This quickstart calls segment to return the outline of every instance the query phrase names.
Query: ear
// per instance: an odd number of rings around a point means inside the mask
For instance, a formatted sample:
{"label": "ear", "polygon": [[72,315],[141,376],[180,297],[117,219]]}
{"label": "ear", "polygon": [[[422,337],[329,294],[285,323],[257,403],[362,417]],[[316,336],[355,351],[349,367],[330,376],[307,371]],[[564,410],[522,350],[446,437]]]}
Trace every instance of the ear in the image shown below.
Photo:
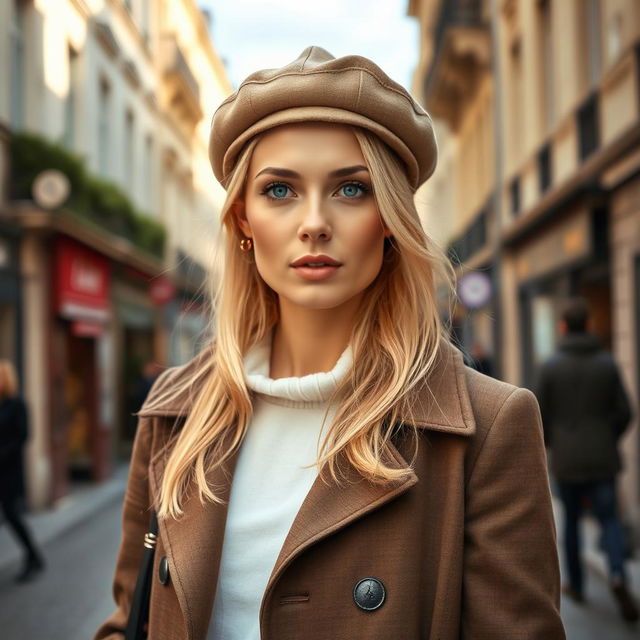
{"label": "ear", "polygon": [[243,234],[247,237],[252,238],[253,236],[248,220],[246,216],[246,211],[244,202],[240,200],[236,200],[232,205],[232,212],[235,217],[239,227]]}

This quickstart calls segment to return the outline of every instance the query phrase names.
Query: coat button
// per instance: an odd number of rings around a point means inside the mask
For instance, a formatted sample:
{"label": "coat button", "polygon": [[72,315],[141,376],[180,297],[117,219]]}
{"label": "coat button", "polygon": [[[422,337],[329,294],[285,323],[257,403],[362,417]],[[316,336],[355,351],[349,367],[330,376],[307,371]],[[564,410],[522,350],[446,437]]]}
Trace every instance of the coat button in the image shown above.
{"label": "coat button", "polygon": [[160,561],[159,566],[159,579],[162,584],[165,585],[169,582],[169,564],[167,556],[163,556]]}
{"label": "coat button", "polygon": [[353,595],[354,601],[357,606],[363,610],[368,611],[372,611],[377,609],[384,603],[386,595],[385,589],[383,583],[378,579],[369,577],[361,580],[354,586]]}

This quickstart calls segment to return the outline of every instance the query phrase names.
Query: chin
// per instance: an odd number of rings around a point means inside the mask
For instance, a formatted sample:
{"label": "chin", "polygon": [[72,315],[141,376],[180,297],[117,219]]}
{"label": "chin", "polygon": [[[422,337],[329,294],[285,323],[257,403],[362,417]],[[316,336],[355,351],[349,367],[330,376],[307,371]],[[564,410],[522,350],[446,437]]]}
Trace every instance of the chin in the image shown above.
{"label": "chin", "polygon": [[292,305],[303,308],[311,309],[324,310],[333,309],[341,306],[360,292],[351,292],[350,295],[339,295],[334,292],[316,290],[314,291],[309,291],[292,295],[288,295],[284,292],[277,292],[279,296],[283,297]]}

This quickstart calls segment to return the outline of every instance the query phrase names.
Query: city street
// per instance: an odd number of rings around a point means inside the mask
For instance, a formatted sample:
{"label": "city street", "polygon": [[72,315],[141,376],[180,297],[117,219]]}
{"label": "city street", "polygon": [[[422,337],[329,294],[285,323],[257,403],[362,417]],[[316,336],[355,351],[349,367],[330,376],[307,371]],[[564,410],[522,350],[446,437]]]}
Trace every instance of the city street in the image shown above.
{"label": "city street", "polygon": [[111,590],[111,583],[120,534],[120,501],[114,501],[104,509],[46,545],[44,551],[48,565],[45,573],[32,582],[16,586],[11,579],[20,566],[16,563],[0,572],[0,636],[17,640],[90,640],[101,621],[105,619],[113,609]]}
{"label": "city street", "polygon": [[[113,609],[111,583],[120,534],[120,498],[116,497],[97,509],[90,513],[89,508],[92,502],[92,490],[88,490],[76,498],[76,507],[79,511],[83,501],[87,506],[82,518],[76,525],[44,544],[49,569],[33,583],[18,586],[13,584],[12,577],[19,567],[16,555],[13,561],[0,564],[0,627],[3,637],[27,640],[89,640],[99,624]],[[562,603],[562,615],[567,631],[567,640],[630,640],[638,638],[638,629],[623,623],[600,571],[590,570],[587,584],[587,605],[579,606],[565,599]],[[30,521],[45,526],[44,518],[54,519],[61,517],[60,513],[52,512],[30,517]],[[6,539],[6,529],[0,525],[0,539],[3,545],[13,543]],[[636,596],[640,590],[636,571],[633,576]]]}

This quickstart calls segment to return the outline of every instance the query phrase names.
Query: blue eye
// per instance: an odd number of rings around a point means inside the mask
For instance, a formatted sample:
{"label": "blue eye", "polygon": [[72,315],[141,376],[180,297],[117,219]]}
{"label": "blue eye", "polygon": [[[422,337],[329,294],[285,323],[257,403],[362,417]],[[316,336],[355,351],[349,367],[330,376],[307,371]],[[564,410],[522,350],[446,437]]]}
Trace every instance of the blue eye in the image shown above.
{"label": "blue eye", "polygon": [[281,200],[285,198],[289,195],[290,188],[286,184],[282,183],[271,183],[265,187],[265,188],[261,193],[272,199],[277,200]]}
{"label": "blue eye", "polygon": [[340,189],[345,197],[352,199],[360,197],[369,192],[369,188],[362,183],[358,182],[350,182],[341,186]]}

